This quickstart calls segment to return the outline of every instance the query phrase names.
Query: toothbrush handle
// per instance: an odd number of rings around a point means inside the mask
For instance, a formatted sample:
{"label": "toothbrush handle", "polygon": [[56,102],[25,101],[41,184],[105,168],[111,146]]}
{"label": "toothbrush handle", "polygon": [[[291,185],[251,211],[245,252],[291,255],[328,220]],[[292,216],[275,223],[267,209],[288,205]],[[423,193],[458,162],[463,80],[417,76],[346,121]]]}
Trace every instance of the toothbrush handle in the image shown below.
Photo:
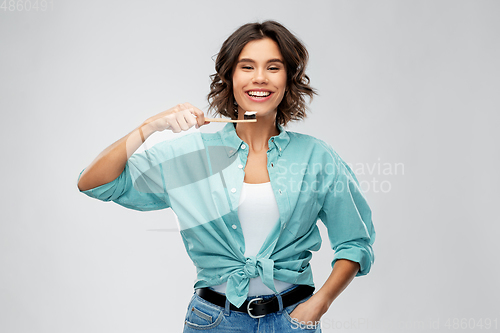
{"label": "toothbrush handle", "polygon": [[232,123],[241,122],[257,122],[257,120],[255,119],[240,120],[236,120],[220,118],[205,118],[205,121],[212,122],[234,122]]}
{"label": "toothbrush handle", "polygon": [[[205,118],[205,121],[212,122],[231,122],[235,123],[240,122],[257,122],[257,119],[249,119],[239,120],[235,120],[224,118]],[[197,118],[196,115],[192,114],[193,117]]]}

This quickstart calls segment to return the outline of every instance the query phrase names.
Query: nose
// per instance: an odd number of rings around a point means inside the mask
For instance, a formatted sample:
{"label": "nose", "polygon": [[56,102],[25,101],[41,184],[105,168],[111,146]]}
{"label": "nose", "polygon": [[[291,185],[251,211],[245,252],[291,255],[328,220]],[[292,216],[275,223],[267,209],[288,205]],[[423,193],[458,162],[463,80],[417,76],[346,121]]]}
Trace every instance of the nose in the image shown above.
{"label": "nose", "polygon": [[254,75],[253,79],[252,79],[254,83],[267,83],[268,81],[267,76],[266,78],[266,73],[265,69],[258,69],[260,70],[256,70]]}

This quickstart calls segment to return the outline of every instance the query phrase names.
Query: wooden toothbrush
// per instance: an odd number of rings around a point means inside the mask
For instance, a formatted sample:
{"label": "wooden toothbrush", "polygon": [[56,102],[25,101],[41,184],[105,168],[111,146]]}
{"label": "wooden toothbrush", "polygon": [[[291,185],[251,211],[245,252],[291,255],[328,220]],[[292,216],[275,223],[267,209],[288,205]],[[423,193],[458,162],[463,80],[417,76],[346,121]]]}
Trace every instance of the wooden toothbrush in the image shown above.
{"label": "wooden toothbrush", "polygon": [[257,122],[256,115],[256,111],[246,111],[244,115],[244,120],[235,120],[223,118],[205,118],[205,121],[212,122],[231,122],[235,123],[240,122]]}

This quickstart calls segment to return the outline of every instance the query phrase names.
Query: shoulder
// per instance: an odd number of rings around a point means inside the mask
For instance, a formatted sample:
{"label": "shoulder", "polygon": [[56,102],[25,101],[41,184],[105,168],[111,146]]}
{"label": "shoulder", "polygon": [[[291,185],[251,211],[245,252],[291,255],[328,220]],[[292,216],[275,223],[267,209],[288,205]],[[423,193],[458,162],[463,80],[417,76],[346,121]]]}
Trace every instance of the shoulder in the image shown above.
{"label": "shoulder", "polygon": [[349,165],[331,144],[323,140],[311,135],[295,132],[288,131],[290,138],[290,144],[292,144],[292,149],[299,148],[297,150],[308,159],[308,163],[320,163],[325,171],[326,172],[336,177],[340,174],[347,174],[354,178],[355,176]]}
{"label": "shoulder", "polygon": [[294,146],[298,146],[307,147],[313,150],[314,153],[328,160],[337,162],[340,158],[338,154],[334,148],[327,142],[314,136],[307,134],[296,132],[291,131],[287,131],[290,138],[290,144]]}

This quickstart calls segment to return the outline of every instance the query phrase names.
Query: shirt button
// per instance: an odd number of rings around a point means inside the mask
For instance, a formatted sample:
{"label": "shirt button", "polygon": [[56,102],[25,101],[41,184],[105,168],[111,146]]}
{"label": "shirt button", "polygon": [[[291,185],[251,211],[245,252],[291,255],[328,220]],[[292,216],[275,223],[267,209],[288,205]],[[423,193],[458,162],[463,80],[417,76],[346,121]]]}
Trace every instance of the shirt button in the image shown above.
{"label": "shirt button", "polygon": [[274,139],[272,137],[271,141],[274,142]]}
{"label": "shirt button", "polygon": [[273,163],[271,163],[271,167],[273,167]]}
{"label": "shirt button", "polygon": [[246,147],[246,145],[242,144],[241,147],[243,149],[247,148]]}
{"label": "shirt button", "polygon": [[244,167],[242,166],[244,165],[240,164],[238,166],[240,169]]}
{"label": "shirt button", "polygon": [[281,148],[278,149],[281,151]]}
{"label": "shirt button", "polygon": [[232,188],[231,191],[233,193],[237,192],[236,191],[236,188]]}
{"label": "shirt button", "polygon": [[282,193],[281,189],[280,188],[279,190],[278,190],[281,195]]}
{"label": "shirt button", "polygon": [[233,224],[232,227],[233,229],[237,229],[237,226]]}

